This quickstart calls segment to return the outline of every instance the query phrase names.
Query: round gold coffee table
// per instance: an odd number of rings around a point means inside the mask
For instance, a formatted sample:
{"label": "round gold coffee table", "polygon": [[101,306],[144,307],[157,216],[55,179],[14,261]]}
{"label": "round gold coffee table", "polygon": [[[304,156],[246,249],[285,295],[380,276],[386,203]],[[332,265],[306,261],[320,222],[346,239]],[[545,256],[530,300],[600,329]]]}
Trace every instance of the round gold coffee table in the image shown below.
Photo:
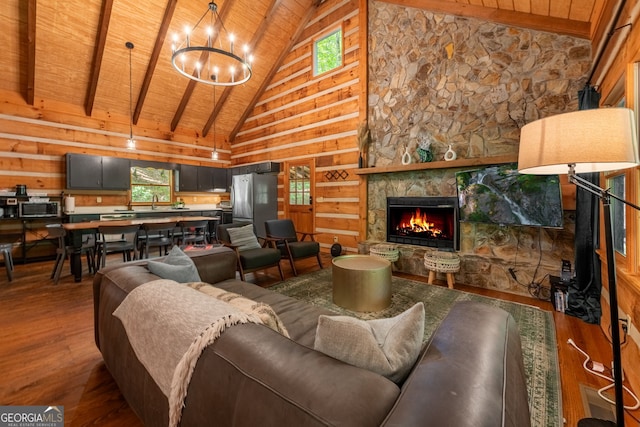
{"label": "round gold coffee table", "polygon": [[333,302],[340,306],[351,310],[365,312],[383,310],[391,304],[391,263],[382,258],[366,255],[346,255],[337,257],[332,260]]}

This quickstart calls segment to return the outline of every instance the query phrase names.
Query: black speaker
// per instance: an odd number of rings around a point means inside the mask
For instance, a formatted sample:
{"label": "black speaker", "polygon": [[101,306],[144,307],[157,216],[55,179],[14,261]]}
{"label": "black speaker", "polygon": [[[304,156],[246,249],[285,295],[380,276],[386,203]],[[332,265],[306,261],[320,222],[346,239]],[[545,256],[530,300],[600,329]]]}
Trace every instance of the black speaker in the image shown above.
{"label": "black speaker", "polygon": [[331,247],[331,255],[334,257],[340,256],[342,253],[342,246],[338,243],[334,243]]}

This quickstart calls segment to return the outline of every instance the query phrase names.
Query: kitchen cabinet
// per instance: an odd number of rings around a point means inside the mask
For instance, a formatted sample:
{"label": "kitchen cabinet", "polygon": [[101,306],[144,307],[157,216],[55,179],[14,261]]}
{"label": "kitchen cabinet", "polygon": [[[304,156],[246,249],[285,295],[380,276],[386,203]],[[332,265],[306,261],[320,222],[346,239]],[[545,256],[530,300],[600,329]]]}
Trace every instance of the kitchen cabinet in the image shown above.
{"label": "kitchen cabinet", "polygon": [[191,165],[180,165],[178,177],[177,182],[177,191],[197,191],[198,185],[198,167]]}
{"label": "kitchen cabinet", "polygon": [[66,156],[66,173],[67,189],[108,190],[129,190],[130,186],[130,160],[121,158],[101,156],[95,156],[82,154],[68,153]]}
{"label": "kitchen cabinet", "polygon": [[280,163],[274,162],[263,162],[261,163],[239,166],[232,168],[232,175],[240,175],[252,173],[280,173]]}
{"label": "kitchen cabinet", "polygon": [[223,191],[228,191],[227,169],[221,168],[216,168],[203,166],[185,165],[180,165],[177,189],[182,192],[211,192],[218,189],[223,189]]}
{"label": "kitchen cabinet", "polygon": [[214,179],[213,168],[207,167],[199,166],[197,175],[198,179],[197,186],[197,190],[201,192],[208,192],[213,191],[214,188],[213,177]]}
{"label": "kitchen cabinet", "polygon": [[130,163],[129,159],[126,159],[114,157],[102,157],[102,189],[107,190],[130,190]]}
{"label": "kitchen cabinet", "polygon": [[180,165],[177,183],[177,190],[183,192],[193,192],[198,191],[198,166],[188,165]]}
{"label": "kitchen cabinet", "polygon": [[229,192],[229,182],[227,176],[227,169],[223,168],[213,168],[213,186],[214,190],[219,191],[221,190],[225,192]]}

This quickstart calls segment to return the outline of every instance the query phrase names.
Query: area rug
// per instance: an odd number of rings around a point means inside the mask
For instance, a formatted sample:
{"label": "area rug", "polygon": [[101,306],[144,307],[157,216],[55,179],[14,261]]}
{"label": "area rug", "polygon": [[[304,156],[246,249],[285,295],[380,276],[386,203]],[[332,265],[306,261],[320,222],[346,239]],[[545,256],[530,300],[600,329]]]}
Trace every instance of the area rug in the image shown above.
{"label": "area rug", "polygon": [[527,305],[504,301],[397,277],[392,278],[392,303],[387,309],[377,312],[356,312],[339,307],[332,302],[331,268],[327,268],[287,280],[268,289],[326,308],[342,315],[348,315],[367,320],[371,319],[395,316],[412,306],[416,301],[423,301],[425,305],[425,330],[424,341],[427,341],[437,326],[456,302],[468,300],[478,301],[501,308],[511,313],[518,325],[520,330],[531,416],[531,425],[537,427],[562,427],[561,392],[555,330],[552,313]]}

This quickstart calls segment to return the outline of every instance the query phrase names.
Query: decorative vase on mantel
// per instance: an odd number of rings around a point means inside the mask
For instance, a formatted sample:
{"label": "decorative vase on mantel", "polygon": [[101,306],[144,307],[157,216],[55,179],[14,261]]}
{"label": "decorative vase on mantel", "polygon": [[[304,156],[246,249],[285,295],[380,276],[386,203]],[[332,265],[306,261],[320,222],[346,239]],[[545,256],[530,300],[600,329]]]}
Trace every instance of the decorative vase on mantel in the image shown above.
{"label": "decorative vase on mantel", "polygon": [[427,162],[431,162],[433,159],[433,154],[430,148],[431,142],[425,138],[420,141],[416,150],[421,163]]}

